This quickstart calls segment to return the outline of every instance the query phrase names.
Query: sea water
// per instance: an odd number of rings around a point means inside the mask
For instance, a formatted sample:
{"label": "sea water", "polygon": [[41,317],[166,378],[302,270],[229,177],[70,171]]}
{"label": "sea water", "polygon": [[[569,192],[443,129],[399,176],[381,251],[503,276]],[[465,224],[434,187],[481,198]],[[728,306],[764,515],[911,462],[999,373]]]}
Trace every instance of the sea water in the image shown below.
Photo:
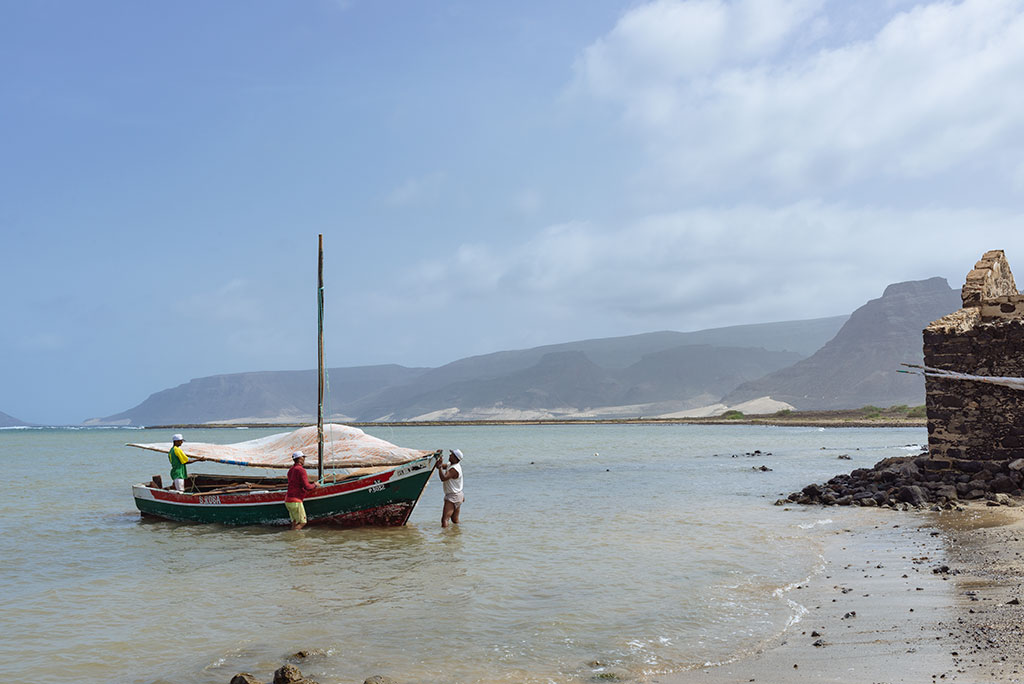
{"label": "sea water", "polygon": [[[376,427],[367,432],[405,447],[463,450],[466,498],[460,526],[441,530],[442,489],[434,477],[405,528],[343,530],[314,527],[298,532],[269,528],[239,528],[143,520],[135,509],[130,486],[169,470],[165,455],[124,447],[127,441],[167,441],[170,431],[111,429],[0,429],[0,527],[0,679],[10,681],[226,684],[235,673],[246,671],[265,679],[299,649],[313,653],[299,667],[322,684],[357,682],[379,673],[403,682],[572,682],[637,679],[728,661],[777,636],[803,614],[793,588],[822,569],[822,537],[856,512],[850,509],[771,505],[790,492],[887,457],[917,453],[926,438],[925,429],[834,429],[751,426],[639,425],[545,425],[537,426]],[[234,442],[274,433],[267,429],[186,430],[188,441]],[[196,466],[193,471],[239,472],[228,466]]]}

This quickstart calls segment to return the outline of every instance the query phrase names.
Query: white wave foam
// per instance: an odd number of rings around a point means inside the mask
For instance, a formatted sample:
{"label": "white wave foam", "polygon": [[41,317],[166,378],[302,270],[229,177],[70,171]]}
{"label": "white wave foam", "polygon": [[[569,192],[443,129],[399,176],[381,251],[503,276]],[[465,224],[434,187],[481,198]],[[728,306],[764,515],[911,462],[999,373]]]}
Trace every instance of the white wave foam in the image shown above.
{"label": "white wave foam", "polygon": [[809,613],[809,611],[806,607],[799,603],[790,599],[787,599],[787,603],[793,612],[787,620],[785,628],[787,629],[794,625],[799,623],[805,615]]}
{"label": "white wave foam", "polygon": [[832,519],[823,519],[808,523],[801,523],[797,525],[801,529],[811,529],[817,526],[822,525],[822,526],[834,523]]}

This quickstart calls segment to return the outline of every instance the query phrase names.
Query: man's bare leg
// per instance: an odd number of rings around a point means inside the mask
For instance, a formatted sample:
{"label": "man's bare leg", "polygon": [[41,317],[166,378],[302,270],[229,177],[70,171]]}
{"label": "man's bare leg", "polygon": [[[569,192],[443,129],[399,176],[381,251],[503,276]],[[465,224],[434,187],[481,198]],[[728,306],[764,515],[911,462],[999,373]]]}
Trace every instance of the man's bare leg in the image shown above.
{"label": "man's bare leg", "polygon": [[441,521],[442,528],[448,527],[449,522],[452,518],[453,514],[457,514],[457,509],[453,503],[446,500],[444,502]]}
{"label": "man's bare leg", "polygon": [[461,503],[453,505],[453,512],[451,516],[451,522],[455,524],[459,524],[459,515],[461,508]]}

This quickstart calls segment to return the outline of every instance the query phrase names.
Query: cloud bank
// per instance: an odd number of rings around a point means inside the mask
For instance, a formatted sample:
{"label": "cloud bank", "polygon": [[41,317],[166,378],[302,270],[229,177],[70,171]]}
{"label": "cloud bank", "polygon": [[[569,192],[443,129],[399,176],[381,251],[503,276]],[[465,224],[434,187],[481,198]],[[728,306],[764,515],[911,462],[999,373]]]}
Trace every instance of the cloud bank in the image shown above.
{"label": "cloud bank", "polygon": [[875,35],[853,42],[838,42],[824,3],[805,0],[687,1],[660,0],[628,11],[611,31],[585,49],[575,64],[575,92],[620,108],[624,122],[647,144],[659,169],[677,183],[703,187],[759,183],[790,192],[827,189],[870,178],[915,179],[974,164],[981,155],[996,155],[986,160],[1011,173],[1019,172],[1024,104],[1024,6],[1014,0],[972,0],[925,4],[893,15]]}
{"label": "cloud bank", "polygon": [[[630,169],[633,215],[609,219],[584,217],[553,224],[525,236],[515,248],[492,249],[486,239],[462,245],[453,263],[424,259],[416,269],[414,297],[388,296],[391,311],[432,311],[438,315],[465,316],[480,301],[521,317],[551,337],[569,329],[598,335],[617,330],[687,329],[848,313],[892,282],[943,275],[954,288],[984,250],[1002,248],[1023,264],[1021,187],[1024,183],[1024,3],[1008,0],[934,2],[898,10],[899,3],[858,3],[855,8],[878,15],[851,30],[848,5],[820,0],[657,0],[632,8],[577,55],[568,88],[582,112],[597,102],[613,108],[624,131],[643,145],[643,167]],[[986,201],[947,203],[945,188],[972,189]]]}

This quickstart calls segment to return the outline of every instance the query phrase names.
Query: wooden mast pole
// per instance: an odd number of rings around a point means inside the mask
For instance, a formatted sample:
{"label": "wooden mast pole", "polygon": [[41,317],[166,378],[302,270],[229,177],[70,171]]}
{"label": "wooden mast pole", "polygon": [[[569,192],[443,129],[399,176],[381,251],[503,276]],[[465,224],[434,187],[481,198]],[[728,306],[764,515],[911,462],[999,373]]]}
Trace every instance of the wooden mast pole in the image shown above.
{"label": "wooden mast pole", "polygon": [[318,276],[318,415],[317,420],[318,442],[318,481],[323,481],[324,473],[324,442],[323,419],[324,377],[323,340],[324,295],[323,272],[323,235],[319,234]]}

